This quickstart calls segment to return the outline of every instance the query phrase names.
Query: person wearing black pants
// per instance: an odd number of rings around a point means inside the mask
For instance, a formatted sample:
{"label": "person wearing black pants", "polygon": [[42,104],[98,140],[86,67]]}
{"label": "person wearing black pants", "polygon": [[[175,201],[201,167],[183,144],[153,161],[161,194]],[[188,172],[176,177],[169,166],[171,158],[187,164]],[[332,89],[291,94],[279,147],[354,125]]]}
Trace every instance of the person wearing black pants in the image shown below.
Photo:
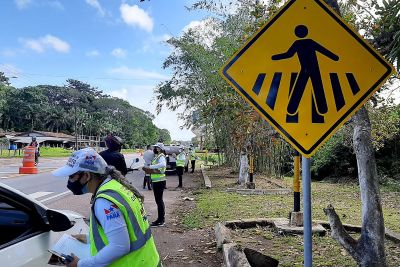
{"label": "person wearing black pants", "polygon": [[160,226],[164,225],[165,219],[165,205],[163,199],[163,193],[166,185],[166,181],[164,180],[165,181],[157,182],[153,183],[153,189],[156,205],[157,203],[158,217],[156,222],[155,224],[154,222],[150,225],[154,227],[156,226]]}
{"label": "person wearing black pants", "polygon": [[151,223],[151,227],[155,227],[164,226],[165,222],[165,207],[163,199],[163,194],[166,184],[166,177],[165,173],[166,167],[166,159],[164,153],[164,146],[162,143],[158,143],[153,146],[153,151],[155,155],[154,159],[152,161],[150,166],[143,167],[143,170],[147,173],[149,173],[152,181],[154,195],[157,206],[158,212],[158,216],[157,220],[156,220]]}
{"label": "person wearing black pants", "polygon": [[179,153],[176,160],[176,171],[179,179],[179,183],[177,187],[181,188],[183,187],[182,182],[182,177],[185,163],[186,159],[186,157],[185,153],[184,153],[182,148],[180,148],[179,151]]}
{"label": "person wearing black pants", "polygon": [[[144,165],[145,166],[147,167],[151,165],[151,163],[155,156],[153,150],[152,150],[150,145],[147,145],[147,149],[143,154],[143,158],[145,162]],[[145,174],[143,182],[143,189],[145,189],[147,183],[148,190],[152,190],[150,174],[146,173]]]}

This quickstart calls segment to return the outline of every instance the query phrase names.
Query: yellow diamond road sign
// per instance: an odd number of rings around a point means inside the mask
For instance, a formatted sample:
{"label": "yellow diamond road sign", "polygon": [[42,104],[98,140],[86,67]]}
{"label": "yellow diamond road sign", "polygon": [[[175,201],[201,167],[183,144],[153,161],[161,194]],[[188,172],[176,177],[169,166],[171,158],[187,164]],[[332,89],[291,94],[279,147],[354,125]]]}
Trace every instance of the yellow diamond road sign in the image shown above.
{"label": "yellow diamond road sign", "polygon": [[306,157],[312,156],[321,145],[353,114],[357,111],[394,71],[393,67],[388,63],[321,0],[289,0],[276,15],[272,18],[240,48],[221,70],[221,74],[240,95],[248,102],[297,150]]}

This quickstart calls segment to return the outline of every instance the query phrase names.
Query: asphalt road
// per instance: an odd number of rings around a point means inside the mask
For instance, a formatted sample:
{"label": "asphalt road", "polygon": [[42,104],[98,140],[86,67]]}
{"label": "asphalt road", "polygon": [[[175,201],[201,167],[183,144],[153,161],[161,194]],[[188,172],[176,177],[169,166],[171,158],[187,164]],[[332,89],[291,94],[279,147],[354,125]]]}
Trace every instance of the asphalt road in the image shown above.
{"label": "asphalt road", "polygon": [[[8,185],[40,201],[50,208],[59,209],[66,209],[75,211],[88,217],[89,214],[88,205],[90,201],[90,193],[82,196],[73,196],[71,192],[66,188],[67,180],[64,178],[54,177],[51,173],[51,171],[66,164],[68,158],[57,158],[45,159],[41,158],[38,167],[40,173],[33,175],[21,175],[17,173],[22,164],[20,163],[21,159],[0,159],[0,182]],[[129,179],[137,182],[137,186],[141,185],[142,178],[144,173],[140,170],[128,174]],[[139,157],[141,161],[134,166],[140,166],[143,160],[139,156],[138,154],[126,154],[125,156],[128,167],[132,164],[134,158]]]}

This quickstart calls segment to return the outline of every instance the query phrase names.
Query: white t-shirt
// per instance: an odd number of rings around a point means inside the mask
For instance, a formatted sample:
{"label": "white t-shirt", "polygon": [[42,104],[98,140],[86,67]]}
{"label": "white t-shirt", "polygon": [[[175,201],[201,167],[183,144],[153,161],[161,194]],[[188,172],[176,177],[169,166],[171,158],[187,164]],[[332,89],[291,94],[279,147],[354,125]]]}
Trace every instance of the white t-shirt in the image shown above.
{"label": "white t-shirt", "polygon": [[154,159],[154,155],[155,156],[153,151],[151,150],[146,150],[143,155],[143,158],[145,162],[145,166],[150,166],[153,159]]}
{"label": "white t-shirt", "polygon": [[[130,239],[125,220],[122,213],[114,203],[103,198],[97,198],[95,202],[94,211],[97,219],[101,225],[108,240],[109,244],[102,249],[94,256],[79,260],[78,267],[90,267],[107,266],[117,259],[129,253],[130,247]],[[106,179],[102,185],[110,180],[111,179]]]}

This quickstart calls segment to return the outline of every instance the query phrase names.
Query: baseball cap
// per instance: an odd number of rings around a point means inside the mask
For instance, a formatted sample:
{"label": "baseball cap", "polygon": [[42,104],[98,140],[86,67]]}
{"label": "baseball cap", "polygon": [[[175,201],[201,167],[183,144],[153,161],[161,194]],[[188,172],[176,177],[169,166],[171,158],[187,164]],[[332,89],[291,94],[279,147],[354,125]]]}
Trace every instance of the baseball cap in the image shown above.
{"label": "baseball cap", "polygon": [[105,161],[94,149],[90,148],[86,148],[74,152],[68,160],[66,165],[52,172],[53,175],[59,177],[66,177],[78,172],[83,171],[102,174],[106,172],[107,163]]}
{"label": "baseball cap", "polygon": [[163,150],[164,150],[164,146],[163,143],[157,143],[152,147],[158,147]]}

